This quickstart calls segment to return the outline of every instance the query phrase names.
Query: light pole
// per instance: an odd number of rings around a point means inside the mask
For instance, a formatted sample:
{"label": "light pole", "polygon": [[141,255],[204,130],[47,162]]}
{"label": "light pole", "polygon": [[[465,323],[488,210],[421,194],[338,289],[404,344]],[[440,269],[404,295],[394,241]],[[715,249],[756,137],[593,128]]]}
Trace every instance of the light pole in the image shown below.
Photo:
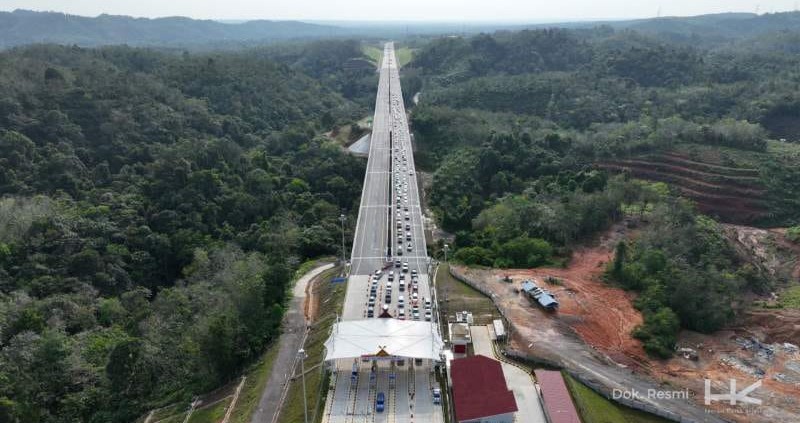
{"label": "light pole", "polygon": [[444,253],[445,263],[447,263],[447,254],[449,249],[449,245],[448,244],[444,244],[443,247]]}
{"label": "light pole", "polygon": [[342,243],[342,266],[345,266],[346,262],[345,240],[345,232],[344,225],[346,221],[346,217],[345,214],[340,214],[339,218],[341,223]]}
{"label": "light pole", "polygon": [[304,415],[304,419],[305,423],[308,423],[307,406],[306,386],[305,382],[304,361],[307,357],[305,350],[301,348],[298,352],[297,356],[300,362],[301,366],[301,373],[303,392]]}

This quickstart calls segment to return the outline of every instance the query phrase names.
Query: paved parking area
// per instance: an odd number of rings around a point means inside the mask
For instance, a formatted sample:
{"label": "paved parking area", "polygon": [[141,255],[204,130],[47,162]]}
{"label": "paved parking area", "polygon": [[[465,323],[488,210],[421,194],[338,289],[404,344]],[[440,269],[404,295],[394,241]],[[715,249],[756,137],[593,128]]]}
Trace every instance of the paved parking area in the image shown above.
{"label": "paved parking area", "polygon": [[[507,384],[514,394],[519,411],[516,413],[515,422],[522,423],[546,423],[546,420],[540,398],[537,392],[535,384],[528,372],[518,367],[508,363],[502,362],[501,363]],[[494,352],[492,347],[492,343],[487,326],[471,326],[471,333],[473,346],[475,353],[494,358]]]}

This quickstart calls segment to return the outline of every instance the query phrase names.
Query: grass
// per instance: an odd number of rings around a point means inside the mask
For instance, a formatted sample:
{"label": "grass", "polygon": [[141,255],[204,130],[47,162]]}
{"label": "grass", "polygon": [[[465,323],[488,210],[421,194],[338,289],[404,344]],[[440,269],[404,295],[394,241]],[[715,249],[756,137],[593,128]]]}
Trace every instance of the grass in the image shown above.
{"label": "grass", "polygon": [[[413,58],[413,50],[408,47],[401,47],[394,49],[398,64],[402,67],[411,62]],[[381,62],[383,51],[381,48],[371,45],[363,45],[362,50],[369,60],[377,65]]]}
{"label": "grass", "polygon": [[247,378],[238,398],[237,403],[230,420],[233,423],[245,423],[249,422],[258,404],[272,370],[273,364],[277,356],[278,351],[277,344],[273,344],[253,366],[246,372]]}
{"label": "grass", "polygon": [[395,50],[396,58],[401,68],[412,61],[413,57],[413,50],[407,47],[402,47]]}
{"label": "grass", "polygon": [[667,423],[669,421],[660,417],[647,413],[620,405],[609,400],[581,383],[564,372],[565,380],[572,396],[583,423]]}
{"label": "grass", "polygon": [[[273,344],[253,366],[246,372],[247,378],[241,392],[235,408],[230,420],[233,423],[248,423],[255,409],[258,405],[263,391],[271,373],[274,362],[277,356],[278,351],[277,344]],[[325,261],[333,261],[333,258],[328,257],[306,261],[301,264],[295,274],[294,280],[298,279]],[[326,271],[323,275],[329,274]]]}
{"label": "grass", "polygon": [[[304,347],[308,356],[305,362],[307,373],[305,378],[306,386],[306,397],[310,417],[314,415],[315,406],[324,407],[324,396],[320,399],[320,392],[325,393],[324,389],[328,380],[327,374],[320,369],[308,370],[312,367],[321,363],[324,357],[324,343],[327,339],[331,328],[336,319],[336,315],[340,312],[344,301],[346,286],[342,284],[333,284],[328,282],[332,277],[339,273],[340,268],[333,268],[321,274],[315,281],[315,295],[320,299],[318,316],[309,334]],[[291,423],[304,421],[302,386],[301,378],[297,378],[290,385],[284,405],[277,421]],[[320,417],[321,413],[315,413]]]}
{"label": "grass", "polygon": [[370,59],[370,61],[376,64],[376,67],[380,63],[382,58],[383,50],[375,46],[371,45],[362,45],[362,50],[366,56]]}
{"label": "grass", "polygon": [[[170,416],[166,418],[159,420],[158,419],[158,423],[181,423],[185,420],[186,412],[182,412],[182,413]],[[156,421],[154,418],[152,421]]]}
{"label": "grass", "polygon": [[782,308],[800,309],[800,285],[797,285],[787,289],[783,292],[780,295],[779,303]]}
{"label": "grass", "polygon": [[[183,413],[187,405],[188,404],[179,403],[177,404],[173,404],[163,408],[153,413],[152,420],[153,421],[163,420],[167,417],[174,415],[178,413]],[[144,418],[141,419],[143,422]]]}
{"label": "grass", "polygon": [[475,320],[475,324],[490,324],[493,319],[500,318],[500,315],[492,300],[468,285],[452,277],[449,272],[449,264],[441,264],[436,275],[437,292],[441,303],[446,297],[448,301],[442,302],[440,308],[440,312],[446,313],[448,317],[454,316],[456,312],[465,310],[472,312]]}
{"label": "grass", "polygon": [[216,423],[223,419],[226,412],[226,408],[230,402],[232,398],[227,398],[205,408],[196,409],[191,416],[188,423]]}

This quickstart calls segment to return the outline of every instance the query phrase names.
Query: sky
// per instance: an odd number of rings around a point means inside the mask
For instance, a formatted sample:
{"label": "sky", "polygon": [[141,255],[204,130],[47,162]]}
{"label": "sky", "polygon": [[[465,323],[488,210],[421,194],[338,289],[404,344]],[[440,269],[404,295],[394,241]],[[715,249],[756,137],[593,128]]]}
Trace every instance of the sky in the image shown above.
{"label": "sky", "polygon": [[578,20],[643,18],[660,16],[682,16],[726,12],[758,12],[762,13],[794,10],[798,9],[798,0],[402,0],[394,2],[383,0],[0,0],[0,11],[23,9],[42,11],[55,11],[84,16],[95,16],[102,13],[143,17],[184,16],[199,19],[235,19],[358,20],[401,21],[415,20],[432,21],[497,21],[530,22]]}

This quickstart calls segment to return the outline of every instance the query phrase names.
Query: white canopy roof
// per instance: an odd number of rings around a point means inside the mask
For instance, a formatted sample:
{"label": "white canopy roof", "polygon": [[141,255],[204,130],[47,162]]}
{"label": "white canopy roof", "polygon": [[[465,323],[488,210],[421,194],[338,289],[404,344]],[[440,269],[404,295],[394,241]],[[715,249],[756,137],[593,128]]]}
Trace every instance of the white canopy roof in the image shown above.
{"label": "white canopy roof", "polygon": [[443,342],[433,323],[420,321],[407,321],[390,318],[377,318],[367,320],[347,321],[335,323],[330,338],[325,342],[326,352],[325,360],[333,360],[343,358],[374,357],[398,357],[440,360],[440,354],[443,347]]}

